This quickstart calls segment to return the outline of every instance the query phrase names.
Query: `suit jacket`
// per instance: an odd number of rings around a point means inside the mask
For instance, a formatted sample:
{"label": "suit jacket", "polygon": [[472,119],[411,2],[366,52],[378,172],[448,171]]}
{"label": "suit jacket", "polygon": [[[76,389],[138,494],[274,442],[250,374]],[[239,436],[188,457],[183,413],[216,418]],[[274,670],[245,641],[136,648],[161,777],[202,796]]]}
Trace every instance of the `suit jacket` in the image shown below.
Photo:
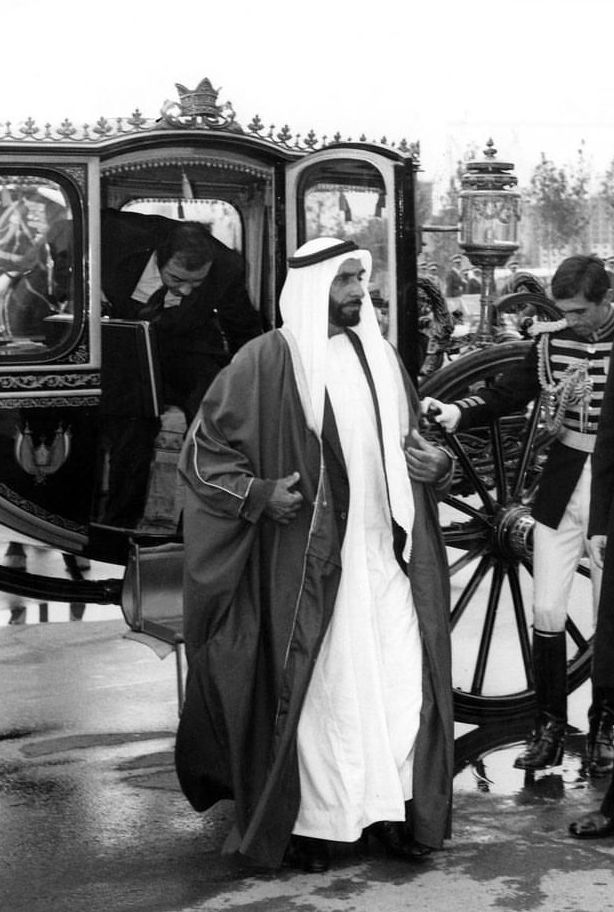
{"label": "suit jacket", "polygon": [[462,295],[465,290],[465,283],[460,272],[456,269],[452,268],[446,275],[446,289],[445,293],[446,297],[457,297]]}
{"label": "suit jacket", "polygon": [[[183,356],[189,353],[207,354],[220,358],[221,365],[247,341],[262,332],[261,318],[252,306],[244,282],[244,270],[241,256],[212,237],[214,255],[211,268],[204,282],[177,306],[166,310],[156,319],[158,340],[162,356],[172,354]],[[173,220],[160,216],[105,209],[102,213],[102,288],[111,307],[110,316],[126,319],[140,319],[143,306],[133,301],[131,296],[150,257],[174,225]]]}
{"label": "suit jacket", "polygon": [[[591,493],[588,535],[607,535],[597,623],[594,639],[594,649],[592,675],[594,686],[614,689],[614,369],[610,368],[606,383],[595,449],[592,459]],[[611,817],[614,812],[614,777],[610,789],[601,811]]]}

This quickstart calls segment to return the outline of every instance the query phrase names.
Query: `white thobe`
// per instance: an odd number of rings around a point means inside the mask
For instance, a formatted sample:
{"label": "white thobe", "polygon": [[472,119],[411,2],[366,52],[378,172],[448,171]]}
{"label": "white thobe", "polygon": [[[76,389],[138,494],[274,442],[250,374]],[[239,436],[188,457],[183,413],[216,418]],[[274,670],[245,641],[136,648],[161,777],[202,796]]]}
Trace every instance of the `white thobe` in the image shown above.
{"label": "white thobe", "polygon": [[326,381],[349,477],[350,500],[345,539],[342,548],[342,573],[333,615],[318,657],[298,725],[298,750],[301,796],[299,813],[293,830],[295,834],[339,841],[356,841],[365,827],[378,820],[405,820],[405,801],[412,797],[412,761],[422,699],[422,658],[420,634],[409,582],[394,557],[391,519],[373,402],[365,374],[346,335],[330,338]]}

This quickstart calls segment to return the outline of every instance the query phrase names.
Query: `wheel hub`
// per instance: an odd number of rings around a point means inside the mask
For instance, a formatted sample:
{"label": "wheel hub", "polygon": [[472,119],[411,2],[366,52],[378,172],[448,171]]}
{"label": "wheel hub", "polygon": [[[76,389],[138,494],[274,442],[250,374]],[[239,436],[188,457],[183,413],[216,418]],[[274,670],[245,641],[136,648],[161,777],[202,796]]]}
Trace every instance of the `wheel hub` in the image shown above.
{"label": "wheel hub", "polygon": [[522,505],[515,505],[504,509],[498,519],[496,530],[496,540],[502,556],[517,559],[532,559],[533,553],[533,532],[535,521],[531,515],[529,507]]}

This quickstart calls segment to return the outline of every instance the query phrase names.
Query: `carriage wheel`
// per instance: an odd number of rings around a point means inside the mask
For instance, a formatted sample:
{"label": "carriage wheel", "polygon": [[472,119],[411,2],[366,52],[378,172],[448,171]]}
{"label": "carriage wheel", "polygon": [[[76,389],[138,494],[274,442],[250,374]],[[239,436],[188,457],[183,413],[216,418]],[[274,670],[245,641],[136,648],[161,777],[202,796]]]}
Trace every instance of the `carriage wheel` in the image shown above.
{"label": "carriage wheel", "polygon": [[[529,511],[552,438],[544,431],[535,402],[526,409],[499,419],[486,426],[450,435],[434,424],[424,435],[455,450],[457,464],[451,493],[440,506],[440,518],[450,566],[452,597],[451,616],[455,713],[459,721],[481,723],[529,713],[535,704],[531,659],[532,591],[532,519]],[[420,395],[451,401],[470,395],[494,380],[503,370],[524,358],[531,342],[519,341],[492,346],[467,354],[427,379],[420,388]],[[573,584],[567,624],[568,666],[568,691],[574,690],[589,676],[593,624],[589,568],[582,561]]]}

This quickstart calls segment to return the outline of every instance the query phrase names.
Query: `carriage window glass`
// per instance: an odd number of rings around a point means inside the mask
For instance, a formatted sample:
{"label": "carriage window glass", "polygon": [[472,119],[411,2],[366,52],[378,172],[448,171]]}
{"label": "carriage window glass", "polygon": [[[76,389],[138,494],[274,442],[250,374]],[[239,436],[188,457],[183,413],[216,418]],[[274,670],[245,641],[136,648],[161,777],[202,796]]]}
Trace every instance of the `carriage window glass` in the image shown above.
{"label": "carriage window glass", "polygon": [[198,221],[204,223],[209,229],[212,235],[230,248],[239,252],[243,252],[243,228],[239,212],[232,204],[222,200],[212,199],[152,199],[132,200],[121,208],[125,211],[159,215],[174,219]]}
{"label": "carriage window glass", "polygon": [[75,243],[73,214],[68,193],[61,183],[33,173],[13,174],[1,173],[0,178],[0,363],[15,361],[32,362],[54,356],[77,330],[74,324],[80,317],[81,308],[75,286]]}
{"label": "carriage window glass", "polygon": [[387,310],[389,299],[390,285],[387,225],[387,201],[383,179],[379,170],[370,163],[348,159],[327,161],[307,168],[298,187],[299,244],[316,237],[330,236],[353,241],[372,252],[373,266],[369,289],[384,335],[387,328]]}

